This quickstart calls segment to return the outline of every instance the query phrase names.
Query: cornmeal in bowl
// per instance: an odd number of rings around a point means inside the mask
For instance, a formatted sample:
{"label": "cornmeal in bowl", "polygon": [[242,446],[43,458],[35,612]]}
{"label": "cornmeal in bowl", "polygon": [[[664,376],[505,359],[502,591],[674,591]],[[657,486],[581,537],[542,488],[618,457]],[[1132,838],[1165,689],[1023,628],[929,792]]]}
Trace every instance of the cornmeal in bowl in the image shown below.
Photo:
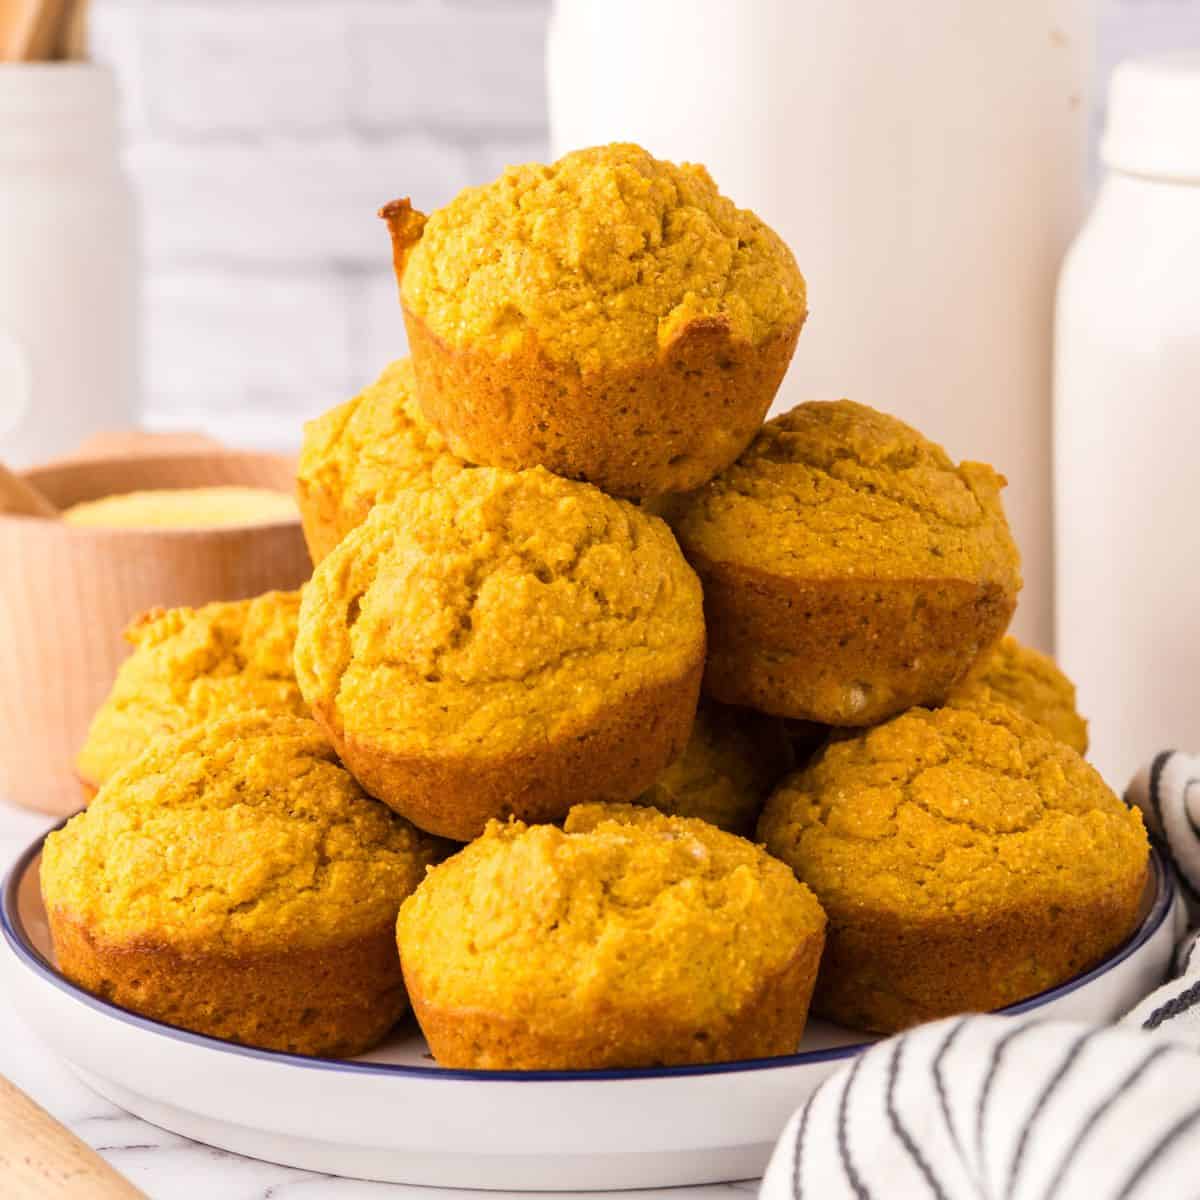
{"label": "cornmeal in bowl", "polygon": [[63,511],[62,519],[69,524],[84,527],[102,527],[118,529],[158,528],[204,529],[294,521],[298,515],[295,500],[285,492],[259,487],[222,485],[196,488],[157,489],[112,495],[76,504]]}
{"label": "cornmeal in bowl", "polygon": [[790,865],[817,895],[829,918],[828,938],[813,1009],[845,1026],[887,1033],[960,1012],[994,1010],[1059,984],[1104,958],[1136,927],[1148,868],[1148,843],[1139,812],[1123,804],[1077,753],[1005,704],[913,710],[869,731],[835,737],[806,769],[787,778],[773,794],[760,821],[759,835],[769,851]]}
{"label": "cornmeal in bowl", "polygon": [[407,1007],[393,936],[398,908],[438,855],[439,845],[360,790],[313,722],[300,718],[251,715],[208,724],[151,743],[145,753],[108,782],[88,809],[46,839],[41,866],[42,891],[59,968],[68,979],[96,995],[158,1021],[249,1045],[309,1055],[348,1056],[363,1052],[384,1036]]}
{"label": "cornmeal in bowl", "polygon": [[278,715],[308,716],[308,707],[301,695],[292,664],[300,602],[299,592],[270,592],[247,600],[213,603],[197,608],[154,609],[137,618],[124,633],[135,648],[119,669],[109,695],[94,716],[75,766],[89,797],[117,771],[137,757],[154,737],[182,732],[193,725],[241,712],[260,711]]}
{"label": "cornmeal in bowl", "polygon": [[955,463],[937,446],[903,423],[867,407],[844,401],[803,404],[767,423],[741,458],[711,483],[672,506],[671,519],[683,550],[703,581],[709,633],[705,691],[717,700],[829,726],[867,726],[916,705],[943,702],[980,658],[991,653],[1009,623],[1020,587],[1019,558],[1000,502],[1003,478],[985,464]]}
{"label": "cornmeal in bowl", "polygon": [[471,461],[510,469],[542,465],[563,476],[588,480],[616,495],[642,497],[696,488],[737,457],[759,427],[787,367],[807,311],[804,280],[787,246],[760,218],[723,197],[703,166],[661,162],[636,145],[614,144],[570,153],[554,164],[511,167],[487,186],[468,188],[426,220],[402,200],[387,207],[421,407],[458,455]]}
{"label": "cornmeal in bowl", "polygon": [[516,473],[480,468],[457,473],[437,490],[407,491],[392,505],[380,505],[319,564],[303,595],[295,662],[300,689],[347,764],[366,789],[430,832],[465,841],[480,834],[490,818],[513,815],[532,821],[559,820],[580,800],[630,800],[648,788],[683,749],[693,720],[704,656],[704,626],[699,582],[663,522],[590,486],[558,478],[541,469]]}
{"label": "cornmeal in bowl", "polygon": [[761,848],[698,820],[670,817],[647,808],[595,805],[572,809],[564,827],[492,823],[481,838],[431,872],[400,912],[397,943],[414,1011],[436,1059],[445,1066],[490,1069],[590,1069],[702,1063],[794,1053],[800,1043],[823,941],[825,918],[813,894]]}
{"label": "cornmeal in bowl", "polygon": [[304,533],[313,562],[317,563],[352,529],[358,527],[375,504],[392,500],[405,488],[436,486],[468,465],[450,452],[444,439],[426,421],[416,400],[411,360],[401,359],[387,367],[377,381],[354,398],[306,424],[297,475],[297,492]]}

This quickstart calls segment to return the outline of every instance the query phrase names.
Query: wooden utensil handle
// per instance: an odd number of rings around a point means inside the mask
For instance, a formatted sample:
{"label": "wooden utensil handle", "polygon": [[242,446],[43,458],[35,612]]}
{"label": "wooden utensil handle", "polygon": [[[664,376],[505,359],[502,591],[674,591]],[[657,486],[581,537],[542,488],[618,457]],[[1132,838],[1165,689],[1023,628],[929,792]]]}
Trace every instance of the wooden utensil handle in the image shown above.
{"label": "wooden utensil handle", "polygon": [[68,61],[86,61],[89,57],[88,16],[89,0],[67,0],[63,13],[57,50],[58,57]]}
{"label": "wooden utensil handle", "polygon": [[112,1168],[97,1154],[4,1077],[0,1075],[0,1193],[8,1200],[147,1200],[146,1196]]}
{"label": "wooden utensil handle", "polygon": [[0,463],[0,513],[57,519],[60,515],[58,511],[37,489],[30,486],[27,482]]}
{"label": "wooden utensil handle", "polygon": [[0,31],[0,53],[5,61],[44,61],[52,58],[58,44],[63,16],[64,0],[20,0],[16,3],[5,3],[3,13],[4,23]]}

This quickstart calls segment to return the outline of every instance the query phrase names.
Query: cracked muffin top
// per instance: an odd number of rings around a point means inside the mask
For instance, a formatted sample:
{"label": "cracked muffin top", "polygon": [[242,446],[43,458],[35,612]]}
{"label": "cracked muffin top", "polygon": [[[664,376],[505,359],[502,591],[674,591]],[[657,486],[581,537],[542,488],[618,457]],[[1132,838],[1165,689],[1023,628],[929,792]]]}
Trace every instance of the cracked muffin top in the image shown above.
{"label": "cracked muffin top", "polygon": [[1007,635],[991,657],[985,660],[976,676],[968,680],[956,693],[954,698],[958,703],[983,702],[999,702],[1008,704],[1081,754],[1085,754],[1088,746],[1088,723],[1076,710],[1076,687],[1051,658]]}
{"label": "cracked muffin top", "polygon": [[1082,900],[1128,884],[1146,871],[1148,843],[1139,812],[1126,807],[1074,751],[1004,704],[966,708],[914,709],[870,731],[832,740],[808,768],[789,777],[771,796],[758,828],[768,850],[790,864],[837,920],[883,912],[900,917],[958,917],[981,911]]}
{"label": "cracked muffin top", "polygon": [[675,682],[704,656],[704,631],[700,586],[665,523],[588,485],[566,481],[540,468],[519,472],[480,468],[459,473],[437,490],[404,493],[395,504],[381,505],[321,563],[304,593],[295,665],[302,692],[333,726],[401,753],[502,755],[531,742],[570,734],[575,724],[648,687]]}
{"label": "cracked muffin top", "polygon": [[95,715],[76,765],[83,780],[97,786],[141,753],[150,738],[180,732],[194,724],[232,713],[259,710],[279,714],[309,715],[297,685],[292,663],[300,600],[299,592],[270,592],[252,599],[208,604],[200,608],[153,609],[134,620],[124,634],[135,650],[119,669],[109,695]]}
{"label": "cracked muffin top", "polygon": [[352,399],[306,424],[298,468],[298,485],[302,493],[322,494],[335,535],[327,550],[364,519],[374,504],[393,500],[403,488],[437,486],[469,464],[451,453],[444,439],[426,421],[416,400],[412,364],[408,358],[391,363],[374,383]]}
{"label": "cracked muffin top", "polygon": [[436,857],[439,844],[361,790],[311,720],[254,714],[201,725],[177,736],[158,740],[108,782],[88,809],[46,839],[41,871],[46,906],[63,910],[95,934],[118,943],[162,942],[181,948],[198,944],[237,952],[308,948],[368,935],[390,921]]}
{"label": "cracked muffin top", "polygon": [[636,802],[668,814],[704,820],[731,833],[750,837],[767,794],[795,761],[782,721],[776,718],[702,698],[688,742],[682,754]]}
{"label": "cracked muffin top", "polygon": [[571,810],[564,827],[491,822],[482,837],[432,871],[401,909],[397,932],[406,964],[416,969],[427,1003],[472,1003],[523,1011],[534,996],[541,1016],[575,1012],[593,1002],[643,1009],[673,997],[684,1010],[695,1010],[697,1026],[746,1002],[767,980],[786,969],[801,942],[824,929],[825,916],[811,892],[782,864],[751,843],[707,824],[629,805],[581,805]]}
{"label": "cracked muffin top", "polygon": [[575,363],[584,371],[653,360],[694,321],[719,321],[735,340],[758,344],[770,336],[790,332],[806,315],[805,282],[786,244],[756,216],[722,196],[703,166],[662,162],[634,144],[614,144],[572,152],[552,165],[532,164],[510,167],[493,183],[464,190],[449,205],[433,213],[403,263],[402,298],[409,311],[424,320],[434,334],[453,347],[482,344],[504,355],[525,348],[528,341],[554,361]]}
{"label": "cracked muffin top", "polygon": [[683,547],[713,562],[728,562],[778,575],[823,580],[857,576],[892,579],[964,578],[998,583],[1014,590],[1020,587],[1019,558],[999,498],[1005,480],[988,465],[969,462],[955,465],[942,448],[899,420],[849,400],[804,403],[767,423],[739,459],[709,484],[672,505],[671,519]]}

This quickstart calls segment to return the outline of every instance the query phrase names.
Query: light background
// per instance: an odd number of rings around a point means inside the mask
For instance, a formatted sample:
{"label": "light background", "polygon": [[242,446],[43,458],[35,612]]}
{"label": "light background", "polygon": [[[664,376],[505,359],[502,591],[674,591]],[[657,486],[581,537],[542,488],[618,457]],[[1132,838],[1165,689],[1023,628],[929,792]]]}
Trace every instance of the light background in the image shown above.
{"label": "light background", "polygon": [[[446,202],[463,186],[492,178],[505,164],[544,157],[547,143],[543,54],[549,0],[94,0],[96,57],[114,64],[123,83],[128,165],[141,205],[146,260],[144,374],[148,424],[160,429],[201,428],[246,445],[296,445],[300,422],[351,395],[405,348],[386,235],[375,213],[383,201],[408,193],[423,210]],[[1093,132],[1103,123],[1104,86],[1113,63],[1130,54],[1200,43],[1200,0],[1098,0],[1099,32]]]}

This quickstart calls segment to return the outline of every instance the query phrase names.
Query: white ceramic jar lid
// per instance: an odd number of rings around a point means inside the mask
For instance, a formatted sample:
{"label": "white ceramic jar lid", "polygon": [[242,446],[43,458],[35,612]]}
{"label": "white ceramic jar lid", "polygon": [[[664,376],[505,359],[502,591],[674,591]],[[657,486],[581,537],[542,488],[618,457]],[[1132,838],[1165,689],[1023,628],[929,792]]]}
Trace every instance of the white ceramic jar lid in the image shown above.
{"label": "white ceramic jar lid", "polygon": [[1178,181],[1200,182],[1200,48],[1126,61],[1116,66],[1110,82],[1107,124],[1100,155],[1107,166],[1120,171]]}

